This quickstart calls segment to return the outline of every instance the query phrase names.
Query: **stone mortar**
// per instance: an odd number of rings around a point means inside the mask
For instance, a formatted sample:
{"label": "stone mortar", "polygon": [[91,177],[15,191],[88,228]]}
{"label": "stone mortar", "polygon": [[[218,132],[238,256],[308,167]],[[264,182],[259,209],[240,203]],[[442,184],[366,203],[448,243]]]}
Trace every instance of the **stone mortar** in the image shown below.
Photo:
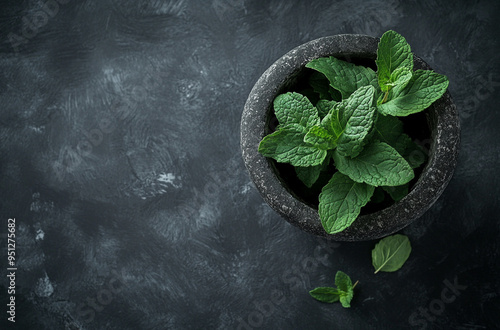
{"label": "stone mortar", "polygon": [[[244,108],[241,121],[241,146],[244,162],[254,183],[266,202],[289,222],[305,231],[315,235],[327,237],[337,241],[360,241],[376,239],[392,234],[407,226],[428,210],[443,192],[451,178],[457,161],[460,141],[460,128],[458,112],[448,91],[437,101],[427,109],[429,127],[431,131],[431,142],[428,161],[422,173],[407,196],[400,201],[380,211],[359,217],[350,227],[340,233],[328,234],[323,229],[317,210],[297,199],[287,188],[277,175],[273,161],[262,156],[258,151],[258,144],[266,134],[267,126],[273,110],[272,105],[274,98],[284,90],[304,68],[306,63],[319,57],[332,56],[347,58],[352,57],[375,60],[379,38],[360,35],[346,34],[326,37],[314,40],[297,47],[280,58],[264,72],[251,91]],[[414,69],[432,69],[421,59],[414,55]]]}

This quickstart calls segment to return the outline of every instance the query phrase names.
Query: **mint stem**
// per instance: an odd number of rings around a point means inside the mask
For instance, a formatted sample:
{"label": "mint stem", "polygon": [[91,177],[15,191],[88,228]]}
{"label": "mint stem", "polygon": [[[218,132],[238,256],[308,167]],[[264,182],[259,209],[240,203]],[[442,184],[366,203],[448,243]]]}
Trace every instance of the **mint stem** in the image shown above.
{"label": "mint stem", "polygon": [[387,100],[389,91],[387,91],[387,93],[386,91],[383,99],[381,103],[382,104],[386,102]]}
{"label": "mint stem", "polygon": [[359,282],[359,280],[357,280],[353,286],[353,290]]}

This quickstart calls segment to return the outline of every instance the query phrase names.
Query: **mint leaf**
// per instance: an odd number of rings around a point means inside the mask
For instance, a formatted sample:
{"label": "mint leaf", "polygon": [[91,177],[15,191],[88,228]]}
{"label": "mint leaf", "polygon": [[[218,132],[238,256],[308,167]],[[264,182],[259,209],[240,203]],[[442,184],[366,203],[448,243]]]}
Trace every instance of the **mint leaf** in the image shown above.
{"label": "mint leaf", "polygon": [[304,167],[300,167],[298,166],[294,167],[296,173],[298,178],[310,189],[313,185],[318,179],[320,175],[323,166],[321,165],[315,165],[317,166]]}
{"label": "mint leaf", "polygon": [[394,272],[401,268],[408,258],[411,252],[411,245],[407,236],[397,234],[395,235],[386,237],[377,243],[372,251],[372,263],[375,269],[375,274],[380,271],[389,272]]}
{"label": "mint leaf", "polygon": [[379,115],[375,124],[375,129],[374,138],[386,143],[395,148],[399,151],[396,147],[397,142],[403,132],[403,122],[396,117],[391,116]]}
{"label": "mint leaf", "polygon": [[416,70],[407,85],[401,89],[393,89],[389,94],[389,100],[386,102],[378,105],[378,110],[383,114],[387,114],[395,116],[405,116],[422,111],[430,106],[435,101],[441,97],[447,89],[449,82],[446,76],[434,72],[429,70]]}
{"label": "mint leaf", "polygon": [[406,134],[402,134],[399,138],[397,142],[396,147],[399,153],[405,158],[412,168],[417,168],[421,166],[427,159],[427,153],[422,147],[418,145]]}
{"label": "mint leaf", "polygon": [[335,278],[335,284],[337,287],[339,291],[342,291],[346,292],[350,290],[352,290],[352,282],[349,276],[343,272],[341,271],[337,271]]}
{"label": "mint leaf", "polygon": [[310,295],[317,300],[323,302],[327,303],[331,303],[339,301],[340,297],[340,292],[339,294],[338,289],[330,287],[318,287],[308,292]]}
{"label": "mint leaf", "polygon": [[386,84],[386,92],[380,95],[377,101],[377,106],[386,102],[390,94],[391,95],[395,95],[399,94],[402,89],[404,89],[411,79],[413,73],[406,68],[397,68],[391,75],[391,81]]}
{"label": "mint leaf", "polygon": [[375,107],[372,106],[375,89],[373,86],[364,86],[355,91],[348,99],[344,100],[340,103],[337,103],[334,107],[338,113],[340,125],[343,127],[343,131],[338,140],[337,150],[341,155],[353,157],[357,156],[361,151],[363,147],[363,141],[370,131],[374,120]]}
{"label": "mint leaf", "polygon": [[324,128],[320,126],[313,126],[307,133],[304,138],[304,142],[308,143],[319,149],[325,150],[329,150],[335,148],[336,144],[336,137],[332,135]]}
{"label": "mint leaf", "polygon": [[404,158],[393,148],[386,143],[375,140],[365,146],[360,154],[355,158],[342,157],[335,149],[333,156],[337,169],[342,173],[348,176],[356,182],[363,182],[373,186],[395,186],[402,185],[410,181],[414,176],[413,170]]}
{"label": "mint leaf", "polygon": [[353,287],[352,282],[349,276],[346,274],[340,271],[339,270],[336,274],[335,279],[335,284],[337,287],[340,294],[340,301],[342,305],[345,309],[350,307],[350,303],[353,297]]}
{"label": "mint leaf", "polygon": [[317,94],[319,94],[320,99],[330,99],[329,89],[330,89],[329,83],[325,76],[318,72],[314,72],[312,73],[309,79],[309,84]]}
{"label": "mint leaf", "polygon": [[318,94],[320,99],[337,101],[341,101],[341,96],[340,92],[334,89],[329,85],[329,81],[322,73],[318,72],[312,72],[312,73],[309,79],[309,84],[312,88],[314,92]]}
{"label": "mint leaf", "polygon": [[323,188],[319,196],[319,205],[318,210],[321,221],[324,228],[327,233],[331,234],[339,232],[347,228],[355,221],[359,214],[362,207],[366,205],[373,193],[375,187],[362,183],[356,183],[347,176],[337,172]]}
{"label": "mint leaf", "polygon": [[[357,117],[357,115],[360,115],[359,112],[368,112],[372,106],[373,98],[375,90],[374,86],[368,85],[370,86],[363,86],[350,95],[350,97],[335,105],[334,107],[338,112],[339,119],[340,123],[345,128],[352,116]],[[361,107],[361,110],[357,109]]]}
{"label": "mint leaf", "polygon": [[330,163],[331,155],[328,153],[322,164],[314,166],[305,167],[295,166],[294,168],[298,178],[310,189],[318,179],[322,171],[326,171]]}
{"label": "mint leaf", "polygon": [[331,86],[342,93],[342,98],[344,99],[348,98],[351,94],[361,87],[368,85],[371,85],[377,88],[377,74],[371,69],[366,67],[360,66],[340,60],[334,57],[324,57],[315,59],[306,64],[306,67],[313,69],[324,74],[329,81]]}
{"label": "mint leaf", "polygon": [[406,84],[411,77],[411,73],[413,69],[413,55],[410,46],[402,36],[394,31],[390,30],[383,34],[378,45],[377,54],[377,61],[376,59],[378,82],[380,87],[383,92],[389,91],[393,86]]}
{"label": "mint leaf", "polygon": [[321,165],[318,165],[314,166],[305,167],[301,166],[295,166],[294,168],[298,178],[305,184],[307,188],[311,188],[313,185],[318,179],[320,174],[321,174],[321,170],[322,166]]}
{"label": "mint leaf", "polygon": [[392,186],[388,187],[386,186],[382,187],[391,197],[395,202],[399,201],[405,197],[408,194],[409,190],[409,185],[408,183],[400,186]]}
{"label": "mint leaf", "polygon": [[387,85],[392,87],[396,87],[400,89],[404,88],[410,80],[413,75],[411,69],[410,69],[406,67],[399,67],[391,73],[390,80],[391,81],[387,83]]}
{"label": "mint leaf", "polygon": [[337,102],[335,101],[322,99],[317,102],[316,107],[318,111],[320,119],[323,119],[330,111]]}
{"label": "mint leaf", "polygon": [[282,127],[277,131],[267,136],[260,142],[258,151],[266,157],[274,158],[277,162],[289,163],[295,166],[313,166],[321,164],[327,155],[327,151],[319,149],[303,141],[307,131],[304,127],[298,124],[290,124]]}
{"label": "mint leaf", "polygon": [[342,135],[344,129],[343,128],[340,123],[338,113],[339,115],[338,109],[335,108],[337,107],[333,107],[330,112],[330,113],[325,116],[322,120],[321,122],[321,126],[327,130],[330,134],[335,136],[337,138],[341,135]]}
{"label": "mint leaf", "polygon": [[418,168],[420,166],[426,161],[426,152],[422,148],[412,141],[412,139],[407,135],[403,133],[403,123],[396,117],[388,115],[379,115],[375,125],[375,131],[374,138],[386,143],[395,149],[408,163],[412,169]]}
{"label": "mint leaf", "polygon": [[290,93],[281,94],[276,97],[274,101],[274,108],[276,116],[280,125],[298,124],[306,128],[309,128],[320,123],[320,121],[317,110],[312,104],[307,97],[295,92],[288,92]]}
{"label": "mint leaf", "polygon": [[353,290],[352,290],[348,292],[340,295],[340,301],[343,307],[346,308],[351,308],[350,303],[353,297]]}

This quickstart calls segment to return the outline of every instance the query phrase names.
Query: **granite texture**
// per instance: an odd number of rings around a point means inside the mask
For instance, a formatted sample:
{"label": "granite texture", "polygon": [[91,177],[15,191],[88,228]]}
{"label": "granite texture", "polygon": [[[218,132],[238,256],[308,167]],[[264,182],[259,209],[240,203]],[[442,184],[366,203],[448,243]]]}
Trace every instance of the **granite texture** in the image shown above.
{"label": "granite texture", "polygon": [[[302,72],[308,70],[305,66],[309,61],[321,57],[335,56],[340,58],[375,59],[378,42],[377,38],[360,35],[349,35],[345,34],[320,38],[297,47],[280,58],[263,73],[252,90],[245,105],[241,122],[241,147],[245,164],[255,185],[268,204],[292,224],[310,233],[338,241],[359,241],[376,239],[395,233],[410,224],[430,208],[444,190],[451,178],[456,165],[460,141],[460,124],[458,112],[448,91],[424,112],[428,118],[428,125],[430,129],[430,135],[426,140],[425,149],[428,159],[422,172],[407,196],[391,206],[377,212],[361,216],[347,229],[337,234],[327,234],[323,228],[317,210],[295,196],[286,179],[281,178],[274,161],[261,155],[258,151],[259,142],[270,132],[268,128],[273,111],[273,102],[274,98],[299,79]],[[414,55],[414,69],[433,70],[420,58]]]}
{"label": "granite texture", "polygon": [[[500,8],[498,1],[374,0],[305,1],[283,0],[189,0],[77,0],[0,1],[0,266],[0,329],[378,329],[493,329],[499,326],[500,228],[499,220],[500,102],[499,34]],[[360,34],[378,37],[391,28],[405,36],[415,52],[437,72],[446,73],[450,80],[449,89],[461,117],[461,148],[455,173],[444,193],[424,215],[401,231],[410,238],[413,251],[405,266],[396,273],[373,274],[370,255],[376,241],[338,243],[311,235],[283,220],[261,197],[245,169],[240,147],[240,121],[247,96],[262,73],[286,52],[316,38],[340,34]],[[312,300],[307,291],[317,286],[332,285],[337,270],[342,270],[358,282],[350,310]],[[16,324],[8,322],[7,219],[16,218]]]}

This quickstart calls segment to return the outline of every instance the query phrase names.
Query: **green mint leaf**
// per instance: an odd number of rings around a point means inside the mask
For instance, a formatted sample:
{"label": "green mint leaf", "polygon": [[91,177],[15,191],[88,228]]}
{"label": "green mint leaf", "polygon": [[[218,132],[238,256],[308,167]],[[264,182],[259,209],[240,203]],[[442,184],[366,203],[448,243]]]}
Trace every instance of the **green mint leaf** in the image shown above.
{"label": "green mint leaf", "polygon": [[390,96],[388,101],[377,106],[378,110],[383,114],[397,116],[407,116],[424,110],[443,95],[447,88],[449,83],[447,77],[429,70],[416,70],[408,83],[404,88],[391,90],[389,94]]}
{"label": "green mint leaf", "polygon": [[400,91],[404,89],[410,81],[413,75],[412,73],[408,68],[400,67],[394,71],[391,75],[391,81],[386,83],[386,88],[385,93],[381,93],[377,101],[377,106],[386,102],[389,95],[396,95],[400,93]]}
{"label": "green mint leaf", "polygon": [[371,112],[372,105],[375,88],[370,85],[368,86],[363,86],[350,95],[350,97],[336,104],[334,107],[339,113],[339,120],[342,126],[346,127],[352,117],[356,117],[361,116],[360,112]]}
{"label": "green mint leaf", "polygon": [[407,134],[402,134],[398,139],[395,146],[396,150],[401,154],[413,169],[420,167],[427,159],[427,152],[420,146],[413,142],[411,138]]}
{"label": "green mint leaf", "polygon": [[386,186],[382,187],[391,197],[393,200],[397,202],[404,198],[408,193],[409,191],[409,185],[408,183],[400,186],[394,186],[388,187]]}
{"label": "green mint leaf", "polygon": [[309,80],[309,84],[317,94],[319,94],[320,99],[327,99],[327,100],[331,98],[329,91],[330,88],[328,80],[325,76],[318,72],[313,72],[310,77]]}
{"label": "green mint leaf", "polygon": [[356,182],[363,182],[373,186],[395,186],[402,185],[410,181],[414,176],[413,170],[404,158],[393,148],[386,143],[375,140],[365,146],[360,154],[354,158],[345,157],[337,153],[338,149],[334,151],[333,156],[337,169],[342,173],[348,176]]}
{"label": "green mint leaf", "polygon": [[311,188],[320,176],[321,172],[326,170],[330,163],[331,155],[328,153],[322,164],[314,166],[305,167],[295,166],[294,168],[297,175],[300,180],[309,188]]}
{"label": "green mint leaf", "polygon": [[372,251],[372,263],[375,269],[375,274],[380,271],[389,272],[393,272],[399,270],[407,260],[411,252],[411,245],[407,236],[397,234],[395,235],[386,237],[377,243]]}
{"label": "green mint leaf", "polygon": [[413,169],[420,167],[427,159],[427,152],[420,146],[415,143],[408,135],[403,133],[397,139],[393,146],[398,152],[409,164]]}
{"label": "green mint leaf", "polygon": [[344,129],[343,128],[340,123],[338,114],[339,114],[337,107],[333,107],[330,112],[330,113],[325,116],[322,120],[321,122],[321,126],[326,129],[329,133],[337,138],[341,135],[342,135]]}
{"label": "green mint leaf", "polygon": [[396,147],[397,142],[403,132],[403,122],[396,117],[391,116],[379,115],[375,124],[375,129],[374,138],[386,143],[395,148],[399,151]]}
{"label": "green mint leaf", "polygon": [[412,147],[412,143],[413,143],[412,139],[406,134],[402,133],[397,139],[393,147],[398,151],[398,153],[404,156],[406,150]]}
{"label": "green mint leaf", "polygon": [[350,303],[353,297],[353,287],[351,279],[349,276],[341,271],[336,272],[335,280],[335,284],[337,287],[340,294],[340,301],[342,305],[345,309],[350,307]]}
{"label": "green mint leaf", "polygon": [[351,308],[350,303],[353,297],[353,292],[351,291],[340,295],[340,301],[343,307],[346,308]]}
{"label": "green mint leaf", "polygon": [[362,207],[366,205],[373,193],[375,187],[362,183],[356,183],[347,176],[337,171],[323,189],[319,196],[319,204],[318,211],[323,226],[326,232],[330,234],[341,232],[352,224],[358,216]]}
{"label": "green mint leaf", "polygon": [[290,93],[281,94],[276,97],[274,101],[274,108],[276,116],[280,125],[298,124],[306,128],[309,128],[320,123],[320,121],[317,110],[312,104],[307,97],[295,92],[288,92]]}
{"label": "green mint leaf", "polygon": [[319,149],[325,150],[329,150],[335,148],[336,144],[336,137],[332,135],[324,128],[320,126],[312,126],[307,133],[304,138],[304,142],[308,143]]}
{"label": "green mint leaf", "polygon": [[403,89],[407,84],[410,80],[413,75],[411,69],[410,69],[406,67],[401,67],[399,68],[398,68],[391,74],[390,79],[391,82],[387,84],[392,87],[396,87],[396,85],[399,89]]}
{"label": "green mint leaf", "polygon": [[342,94],[337,90],[330,86],[330,92],[331,98],[333,101],[340,102],[342,99]]}
{"label": "green mint leaf", "polygon": [[339,301],[340,295],[338,291],[338,289],[330,287],[318,287],[308,292],[315,299],[322,302],[329,303],[333,303]]}
{"label": "green mint leaf", "polygon": [[329,81],[331,86],[340,92],[343,100],[347,98],[358,89],[363,86],[370,85],[377,87],[377,75],[372,69],[362,66],[358,66],[348,62],[340,60],[334,57],[324,57],[315,59],[306,64],[306,67],[313,69],[324,74]]}
{"label": "green mint leaf", "polygon": [[395,149],[409,164],[413,169],[417,168],[425,162],[426,158],[426,153],[422,148],[412,141],[410,137],[403,133],[403,123],[396,117],[388,115],[387,116],[379,115],[375,125],[375,131],[374,138],[386,143]]}
{"label": "green mint leaf", "polygon": [[298,124],[290,124],[282,127],[277,131],[267,136],[260,142],[258,151],[266,157],[274,158],[276,161],[284,163],[289,163],[294,166],[313,166],[321,164],[327,155],[327,151],[319,149],[303,141],[307,132],[305,128]]}
{"label": "green mint leaf", "polygon": [[316,107],[318,111],[320,119],[323,119],[330,111],[337,102],[335,101],[322,99],[317,102]]}
{"label": "green mint leaf", "polygon": [[310,189],[313,185],[318,179],[320,175],[322,169],[322,165],[315,165],[317,166],[304,167],[300,167],[298,166],[294,167],[296,173],[298,178]]}
{"label": "green mint leaf", "polygon": [[346,292],[350,290],[352,290],[352,283],[351,279],[348,275],[341,271],[337,271],[335,278],[335,284],[337,287],[339,291],[343,291]]}
{"label": "green mint leaf", "polygon": [[413,69],[413,55],[410,46],[405,39],[395,31],[389,30],[383,34],[378,45],[376,65],[377,65],[377,73],[379,86],[383,92],[388,92],[395,84],[405,84],[411,76],[411,73]]}
{"label": "green mint leaf", "polygon": [[357,156],[363,148],[363,141],[370,132],[374,121],[374,115],[376,108],[372,106],[375,89],[373,86],[364,86],[355,91],[349,98],[337,104],[333,107],[338,111],[340,125],[343,127],[343,131],[338,140],[337,150],[341,155],[353,157]]}

